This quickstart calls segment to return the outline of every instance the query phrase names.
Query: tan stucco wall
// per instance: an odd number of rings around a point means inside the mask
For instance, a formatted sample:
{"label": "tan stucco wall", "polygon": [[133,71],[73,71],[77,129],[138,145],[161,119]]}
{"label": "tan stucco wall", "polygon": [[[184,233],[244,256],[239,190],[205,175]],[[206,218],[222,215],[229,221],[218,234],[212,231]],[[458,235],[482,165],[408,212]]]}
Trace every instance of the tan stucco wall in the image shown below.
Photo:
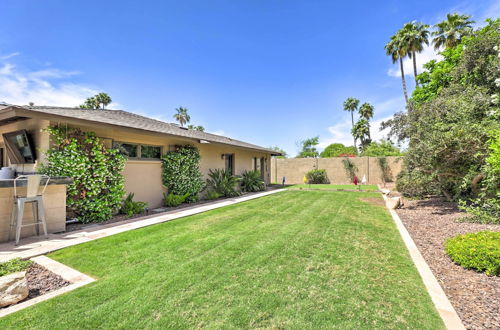
{"label": "tan stucco wall", "polygon": [[[48,233],[60,232],[65,230],[66,212],[66,185],[49,185],[46,190],[43,196]],[[8,238],[13,202],[13,188],[0,188],[0,242],[5,242]],[[23,224],[33,223],[32,209],[30,204],[26,204],[24,213]],[[33,236],[36,228],[35,226],[30,226],[22,229],[21,233],[22,237]],[[19,188],[18,193],[22,195],[25,193],[25,188]],[[11,241],[15,236],[15,232],[12,230]],[[40,234],[44,233],[40,225]]]}
{"label": "tan stucco wall", "polygon": [[[349,178],[344,169],[342,162],[343,158],[299,158],[281,159],[273,158],[271,162],[271,182],[281,183],[283,175],[286,177],[286,183],[291,184],[298,184],[303,183],[304,174],[313,169],[326,169],[329,180],[333,184],[347,184],[351,183]],[[357,166],[358,170],[357,175],[360,181],[365,174],[369,184],[375,184],[382,183],[381,170],[378,164],[377,157],[355,157],[349,159]],[[391,171],[391,176],[393,181],[401,170],[403,163],[401,157],[386,157]]]}
{"label": "tan stucco wall", "polygon": [[162,205],[163,193],[165,190],[161,184],[162,180],[161,176],[162,172],[161,161],[135,161],[131,160],[131,161],[126,162],[123,173],[125,180],[125,191],[134,193],[134,200],[147,202],[150,207],[157,207]]}

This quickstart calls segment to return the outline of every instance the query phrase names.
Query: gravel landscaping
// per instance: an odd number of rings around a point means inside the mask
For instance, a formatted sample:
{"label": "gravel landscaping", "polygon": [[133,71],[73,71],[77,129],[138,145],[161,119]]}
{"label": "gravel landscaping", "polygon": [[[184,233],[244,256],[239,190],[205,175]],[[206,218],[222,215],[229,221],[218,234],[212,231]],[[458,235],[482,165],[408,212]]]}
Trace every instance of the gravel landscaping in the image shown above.
{"label": "gravel landscaping", "polygon": [[29,296],[26,300],[31,299],[36,297],[58,289],[65,286],[71,284],[60,276],[55,274],[44,267],[37,264],[33,263],[28,269],[26,273],[26,277],[28,284],[29,292]]}
{"label": "gravel landscaping", "polygon": [[466,215],[459,211],[454,204],[436,198],[427,200],[405,200],[405,205],[403,209],[398,209],[397,212],[436,277],[465,325],[469,329],[500,329],[500,277],[489,277],[483,273],[479,273],[472,270],[467,270],[456,264],[447,256],[444,250],[444,242],[448,238],[461,234],[486,230],[495,231],[500,231],[500,225],[491,225],[457,222],[456,220]]}

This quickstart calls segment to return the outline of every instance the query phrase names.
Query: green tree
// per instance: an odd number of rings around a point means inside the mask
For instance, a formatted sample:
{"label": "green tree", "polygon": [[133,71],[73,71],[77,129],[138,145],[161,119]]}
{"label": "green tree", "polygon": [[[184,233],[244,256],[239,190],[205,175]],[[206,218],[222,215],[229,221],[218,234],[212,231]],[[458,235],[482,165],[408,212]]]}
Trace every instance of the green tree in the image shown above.
{"label": "green tree", "polygon": [[284,159],[288,157],[287,152],[281,148],[277,146],[275,146],[267,148],[278,152],[281,153],[281,156],[274,156],[272,157]]}
{"label": "green tree", "polygon": [[186,127],[189,129],[195,130],[203,132],[205,131],[205,128],[203,126],[199,125],[195,126],[197,125],[191,125],[191,124]]}
{"label": "green tree", "polygon": [[356,155],[357,151],[355,147],[353,146],[345,146],[344,144],[338,143],[333,143],[329,145],[321,152],[320,157],[323,158],[338,157],[341,155],[345,154],[349,154]]}
{"label": "green tree", "polygon": [[443,60],[427,63],[428,71],[417,76],[422,85],[414,91],[412,99],[414,106],[411,112],[398,114],[388,125],[399,140],[408,139],[408,150],[405,156],[405,171],[398,177],[398,189],[405,194],[412,195],[419,191],[430,192],[428,187],[435,187],[433,193],[440,192],[450,200],[474,201],[473,203],[487,209],[485,200],[478,193],[486,189],[493,175],[485,169],[487,156],[491,153],[487,143],[491,138],[492,132],[500,130],[500,110],[498,105],[492,102],[492,95],[500,94],[500,87],[495,83],[500,75],[500,60],[498,49],[500,42],[500,19],[488,20],[487,26],[462,39],[455,47],[446,49],[442,52]]}
{"label": "green tree", "polygon": [[434,36],[433,43],[436,50],[438,50],[443,46],[446,48],[452,48],[459,44],[464,36],[468,36],[472,35],[473,31],[472,24],[476,22],[470,19],[471,16],[467,15],[462,15],[455,13],[451,14],[447,14],[447,19],[435,25],[436,30],[431,34]]}
{"label": "green tree", "polygon": [[403,154],[398,147],[393,144],[387,140],[381,140],[378,142],[373,141],[362,151],[362,156],[378,157],[391,156],[402,156]]}
{"label": "green tree", "polygon": [[418,85],[417,74],[418,76],[416,61],[416,54],[422,52],[424,48],[424,45],[429,45],[429,25],[423,24],[419,22],[414,21],[405,24],[401,31],[403,38],[406,39],[406,43],[408,46],[408,53],[409,57],[413,60],[413,64],[414,74],[416,85]]}
{"label": "green tree", "polygon": [[403,64],[403,60],[408,54],[408,48],[409,48],[407,40],[404,37],[400,30],[396,34],[392,36],[390,40],[385,46],[386,55],[390,56],[394,64],[399,60],[403,89],[404,95],[407,106],[408,104],[408,96],[405,77]]}
{"label": "green tree", "polygon": [[176,110],[176,114],[174,114],[174,116],[175,120],[179,122],[182,128],[185,125],[183,124],[189,123],[191,118],[190,119],[190,115],[188,113],[188,109],[181,106],[181,107],[174,109]]}
{"label": "green tree", "polygon": [[370,132],[370,126],[369,121],[364,118],[360,118],[356,123],[353,128],[351,132],[354,137],[358,140],[360,140],[360,149],[363,150],[371,143]]}
{"label": "green tree", "polygon": [[112,101],[111,97],[107,94],[102,92],[86,99],[84,103],[80,105],[80,108],[85,109],[105,109],[107,105],[109,105]]}
{"label": "green tree", "polygon": [[316,147],[319,143],[319,137],[314,137],[299,142],[298,144],[300,149],[299,153],[296,158],[315,158],[319,156],[319,153]]}
{"label": "green tree", "polygon": [[[358,110],[359,100],[355,98],[350,97],[344,102],[343,107],[344,111],[347,111],[351,113],[352,129],[354,126],[354,112]],[[354,147],[356,147],[356,139],[354,136]]]}

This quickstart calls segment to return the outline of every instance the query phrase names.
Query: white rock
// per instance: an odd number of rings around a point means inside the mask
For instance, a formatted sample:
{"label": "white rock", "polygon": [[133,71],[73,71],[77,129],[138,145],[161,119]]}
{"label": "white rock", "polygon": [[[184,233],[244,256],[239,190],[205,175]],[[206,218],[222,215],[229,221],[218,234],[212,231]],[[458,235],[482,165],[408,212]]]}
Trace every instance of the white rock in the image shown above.
{"label": "white rock", "polygon": [[391,191],[388,189],[382,188],[381,191],[383,194],[388,195]]}
{"label": "white rock", "polygon": [[403,203],[401,197],[387,197],[386,204],[388,208],[393,209],[401,208],[403,205]]}
{"label": "white rock", "polygon": [[0,277],[0,307],[2,307],[14,304],[24,299],[28,296],[29,292],[27,282],[25,277],[26,273],[25,271],[10,274]]}

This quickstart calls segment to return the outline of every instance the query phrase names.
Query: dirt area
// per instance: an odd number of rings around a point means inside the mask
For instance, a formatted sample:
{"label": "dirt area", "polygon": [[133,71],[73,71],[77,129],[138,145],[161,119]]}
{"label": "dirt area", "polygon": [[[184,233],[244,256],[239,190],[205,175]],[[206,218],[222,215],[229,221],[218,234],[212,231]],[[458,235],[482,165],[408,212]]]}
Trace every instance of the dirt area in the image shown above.
{"label": "dirt area", "polygon": [[404,208],[396,210],[398,214],[427,262],[465,325],[469,329],[500,329],[500,277],[489,277],[483,273],[479,273],[472,270],[467,270],[452,262],[444,250],[444,243],[446,239],[460,234],[487,230],[494,231],[500,231],[500,225],[492,225],[458,222],[456,220],[466,215],[457,209],[455,205],[438,198],[424,200],[405,200]]}
{"label": "dirt area", "polygon": [[[144,219],[157,216],[174,211],[201,206],[201,205],[214,202],[222,201],[226,199],[230,199],[233,197],[223,197],[218,199],[210,200],[201,200],[197,202],[191,203],[185,203],[180,205],[176,207],[161,207],[162,211],[156,212],[152,210],[135,215],[131,217],[126,215],[120,214],[114,216],[109,220],[98,223],[71,223],[66,225],[66,232],[70,232],[79,230],[91,227],[94,228],[97,226],[120,222],[133,219],[144,218]],[[282,185],[273,184],[267,186],[265,191],[269,191],[283,188]],[[262,193],[260,192],[256,192],[254,193],[242,193],[241,197],[242,196],[248,196],[253,194]]]}
{"label": "dirt area", "polygon": [[372,204],[370,205],[382,206],[384,207],[385,205],[385,201],[380,197],[363,197],[358,199],[360,200],[367,203]]}

